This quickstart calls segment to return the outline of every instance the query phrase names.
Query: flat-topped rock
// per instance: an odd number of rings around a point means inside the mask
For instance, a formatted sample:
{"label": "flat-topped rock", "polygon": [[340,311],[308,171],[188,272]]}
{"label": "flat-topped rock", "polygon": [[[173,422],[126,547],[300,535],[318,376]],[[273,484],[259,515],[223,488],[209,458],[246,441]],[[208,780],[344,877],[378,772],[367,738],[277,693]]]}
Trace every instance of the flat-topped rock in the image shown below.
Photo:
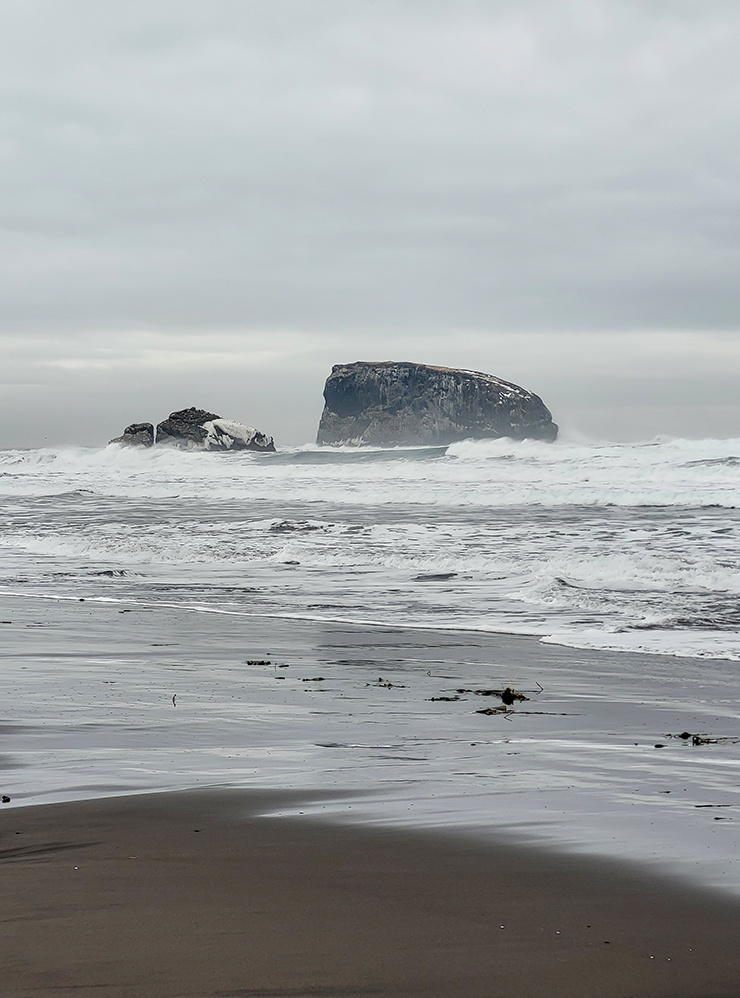
{"label": "flat-topped rock", "polygon": [[464,439],[499,438],[556,440],[558,428],[543,401],[536,395],[519,386],[486,373],[404,362],[357,362],[333,367],[324,389],[325,406],[320,421],[317,437],[318,444],[359,444],[383,446],[447,444]]}

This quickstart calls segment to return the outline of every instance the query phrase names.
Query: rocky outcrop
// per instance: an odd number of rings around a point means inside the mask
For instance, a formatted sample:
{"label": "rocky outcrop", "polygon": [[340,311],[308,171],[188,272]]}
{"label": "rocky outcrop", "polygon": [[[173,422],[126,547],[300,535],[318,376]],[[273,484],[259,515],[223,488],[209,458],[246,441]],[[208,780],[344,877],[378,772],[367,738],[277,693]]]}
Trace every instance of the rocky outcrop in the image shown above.
{"label": "rocky outcrop", "polygon": [[317,435],[318,444],[362,444],[379,446],[447,444],[467,438],[501,438],[555,440],[558,430],[550,412],[539,397],[516,385],[484,373],[402,362],[358,362],[334,366],[324,388],[325,405]]}
{"label": "rocky outcrop", "polygon": [[[156,443],[197,450],[218,451],[245,450],[260,451],[275,451],[273,438],[256,429],[207,411],[192,407],[171,413],[169,417],[158,424],[156,430]],[[152,446],[155,442],[154,426],[150,423],[138,423],[127,427],[123,435],[108,442],[131,446]]]}
{"label": "rocky outcrop", "polygon": [[204,424],[220,418],[218,415],[194,407],[173,412],[164,420],[157,424],[156,433],[157,443],[170,443],[180,446],[187,447],[192,446],[199,449],[203,449],[203,445],[208,434]]}
{"label": "rocky outcrop", "polygon": [[187,409],[174,412],[165,420],[157,424],[156,437],[157,444],[164,443],[190,449],[217,451],[236,450],[275,451],[273,438],[253,428],[206,411],[192,407]]}
{"label": "rocky outcrop", "polygon": [[150,423],[135,423],[126,427],[122,436],[110,440],[109,443],[118,443],[125,446],[140,446],[149,447],[154,444],[154,426]]}

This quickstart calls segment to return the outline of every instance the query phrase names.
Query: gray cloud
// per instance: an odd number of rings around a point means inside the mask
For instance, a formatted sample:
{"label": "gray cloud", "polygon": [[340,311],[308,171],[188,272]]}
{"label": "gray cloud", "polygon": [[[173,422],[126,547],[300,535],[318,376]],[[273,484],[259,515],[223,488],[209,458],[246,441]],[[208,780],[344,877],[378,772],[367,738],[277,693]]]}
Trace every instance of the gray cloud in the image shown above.
{"label": "gray cloud", "polygon": [[[538,380],[538,358],[500,370],[496,358],[522,354],[529,333],[552,336],[543,393],[572,383],[574,334],[592,331],[594,361],[584,378],[610,377],[611,334],[625,332],[634,365],[641,363],[642,340],[660,331],[662,356],[683,359],[671,399],[653,382],[644,386],[641,401],[675,406],[686,396],[680,378],[701,367],[698,401],[709,404],[727,369],[711,344],[738,329],[739,211],[740,10],[735,2],[471,0],[196,0],[6,0],[0,11],[0,237],[3,333],[38,338],[50,361],[68,362],[44,374],[52,400],[71,385],[97,399],[91,380],[100,348],[117,355],[136,339],[134,370],[118,369],[119,400],[164,376],[151,357],[166,344],[169,385],[192,385],[180,333],[196,337],[196,353],[223,358],[222,368],[204,367],[220,386],[231,362],[218,337],[237,336],[245,351],[272,338],[269,368],[296,385],[320,374],[331,360],[392,353],[493,369],[504,376]],[[18,386],[36,383],[38,351],[22,361],[5,340],[11,363],[1,381]],[[0,413],[31,397],[18,387],[0,391]],[[300,436],[307,410],[296,411],[289,435]],[[691,331],[691,347],[664,332]]]}

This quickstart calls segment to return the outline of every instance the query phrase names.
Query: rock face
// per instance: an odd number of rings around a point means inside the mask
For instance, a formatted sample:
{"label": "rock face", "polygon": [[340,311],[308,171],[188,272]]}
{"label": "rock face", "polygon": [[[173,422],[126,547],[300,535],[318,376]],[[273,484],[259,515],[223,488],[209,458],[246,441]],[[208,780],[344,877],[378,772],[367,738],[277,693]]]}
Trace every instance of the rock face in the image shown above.
{"label": "rock face", "polygon": [[335,365],[324,389],[325,406],[317,434],[318,444],[362,444],[379,446],[447,444],[467,438],[500,438],[555,440],[558,430],[550,412],[539,397],[520,387],[484,373],[402,362],[358,362],[346,365]]}
{"label": "rock face", "polygon": [[192,445],[199,449],[203,449],[203,444],[208,434],[204,424],[220,418],[219,416],[202,409],[193,407],[173,412],[164,420],[157,425],[156,432],[157,443],[172,443],[179,446],[187,447]]}
{"label": "rock face", "polygon": [[236,450],[275,451],[273,438],[255,429],[206,411],[192,407],[187,409],[174,412],[165,420],[159,423],[156,430],[156,440],[158,444],[163,443],[191,449],[214,451]]}
{"label": "rock face", "polygon": [[154,444],[154,426],[150,423],[135,423],[126,427],[122,436],[113,439],[108,443],[119,443],[125,446],[140,446],[149,447]]}

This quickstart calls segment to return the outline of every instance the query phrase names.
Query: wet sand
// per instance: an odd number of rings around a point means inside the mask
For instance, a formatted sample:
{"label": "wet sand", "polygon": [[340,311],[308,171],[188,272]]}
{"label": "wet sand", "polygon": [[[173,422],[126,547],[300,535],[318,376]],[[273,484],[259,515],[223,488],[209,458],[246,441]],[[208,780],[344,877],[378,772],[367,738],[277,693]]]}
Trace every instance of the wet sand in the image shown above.
{"label": "wet sand", "polygon": [[293,799],[289,795],[234,791],[197,791],[104,799],[0,811],[0,915],[2,922],[0,993],[7,998],[90,996],[109,998],[174,998],[178,996],[419,996],[497,996],[539,998],[618,998],[650,996],[709,998],[740,994],[740,906],[721,896],[688,889],[632,867],[507,843],[481,843],[458,836],[325,825],[312,820],[260,818],[259,813]]}

